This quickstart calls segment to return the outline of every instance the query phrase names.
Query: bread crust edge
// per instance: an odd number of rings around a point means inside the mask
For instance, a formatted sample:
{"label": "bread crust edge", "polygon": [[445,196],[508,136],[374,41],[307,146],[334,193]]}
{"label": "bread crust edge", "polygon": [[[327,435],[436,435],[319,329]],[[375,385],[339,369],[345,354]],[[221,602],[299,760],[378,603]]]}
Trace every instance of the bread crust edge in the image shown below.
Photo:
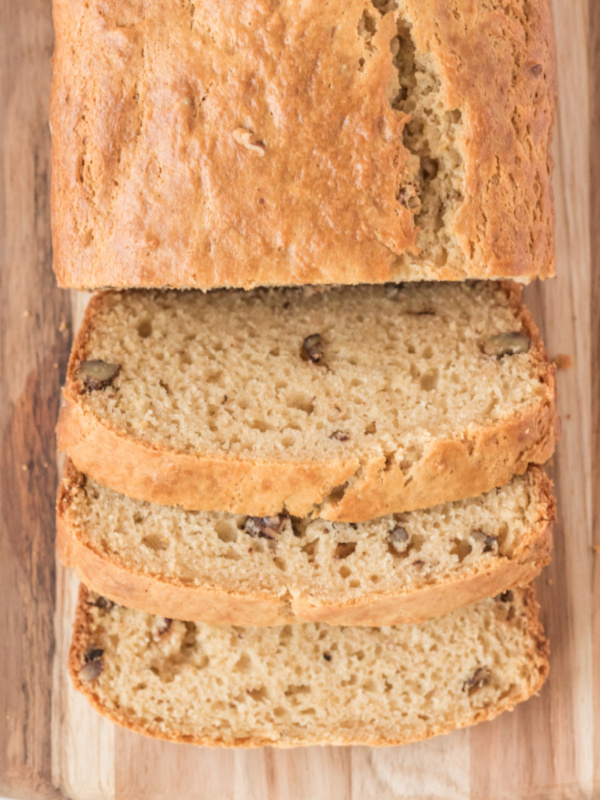
{"label": "bread crust edge", "polygon": [[73,637],[68,659],[68,669],[75,689],[82,693],[95,710],[115,723],[134,732],[153,738],[169,741],[210,747],[241,748],[245,749],[269,746],[285,749],[298,746],[323,745],[345,746],[360,745],[373,747],[396,746],[424,740],[485,721],[490,721],[504,711],[512,711],[516,705],[528,699],[539,692],[545,682],[549,672],[549,645],[539,618],[539,607],[532,584],[525,588],[523,601],[526,618],[525,627],[529,632],[531,640],[530,654],[532,666],[530,683],[521,691],[509,696],[492,708],[481,709],[468,716],[463,716],[445,725],[434,726],[423,736],[399,736],[392,738],[366,738],[345,739],[332,737],[326,741],[290,739],[283,742],[258,737],[236,740],[234,744],[226,741],[204,736],[192,736],[165,731],[144,722],[128,718],[125,713],[106,707],[90,683],[83,683],[78,676],[78,671],[84,662],[84,655],[88,647],[89,612],[87,607],[88,589],[82,584],[80,588],[73,629]]}
{"label": "bread crust edge", "polygon": [[539,518],[536,526],[527,531],[512,557],[487,566],[466,577],[457,574],[442,582],[423,585],[414,590],[404,586],[399,592],[369,593],[350,602],[333,603],[306,596],[292,597],[288,590],[281,595],[267,592],[234,591],[221,585],[190,585],[176,578],[168,578],[133,568],[115,555],[107,555],[86,542],[85,533],[69,521],[67,512],[70,491],[77,471],[69,465],[59,493],[57,508],[57,548],[63,565],[75,569],[81,582],[96,592],[119,604],[149,613],[176,619],[186,619],[217,625],[266,626],[314,622],[351,626],[379,626],[418,623],[512,588],[530,583],[550,561],[552,546],[552,523],[555,517],[555,505],[550,481],[539,468],[533,468],[533,480],[538,492]]}
{"label": "bread crust edge", "polygon": [[466,433],[461,437],[450,437],[431,443],[408,470],[391,454],[376,452],[320,461],[310,460],[275,461],[207,452],[193,454],[155,446],[118,431],[86,410],[77,388],[76,366],[83,358],[95,311],[102,304],[105,293],[96,295],[90,303],[72,350],[57,431],[58,449],[66,451],[78,469],[105,486],[134,498],[164,505],[179,505],[192,510],[222,510],[262,517],[283,511],[301,518],[313,513],[327,520],[355,522],[475,496],[507,483],[514,474],[523,474],[530,463],[542,464],[552,455],[560,430],[556,401],[555,366],[550,363],[536,325],[521,300],[521,287],[509,281],[497,284],[532,343],[530,353],[541,384],[540,396],[527,407],[494,423]]}

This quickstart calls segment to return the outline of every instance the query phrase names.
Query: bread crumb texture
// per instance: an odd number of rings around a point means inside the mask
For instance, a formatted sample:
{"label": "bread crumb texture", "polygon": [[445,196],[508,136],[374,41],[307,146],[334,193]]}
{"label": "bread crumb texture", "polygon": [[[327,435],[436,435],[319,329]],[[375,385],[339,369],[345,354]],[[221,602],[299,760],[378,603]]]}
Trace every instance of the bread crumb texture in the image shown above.
{"label": "bread crumb texture", "polygon": [[[546,393],[545,374],[548,367],[527,343],[523,351],[498,357],[483,352],[487,341],[501,332],[521,331],[521,321],[500,287],[483,283],[440,286],[431,284],[384,288],[363,286],[354,290],[259,290],[252,293],[223,291],[215,293],[141,292],[103,294],[95,300],[78,340],[69,374],[70,385],[87,409],[123,432],[155,444],[187,452],[207,450],[274,459],[335,457],[342,453],[376,449],[394,451],[401,442],[399,457],[411,461],[428,441],[499,420],[505,415],[535,402]],[[91,359],[121,366],[112,384],[88,392],[80,364]],[[304,341],[318,333],[324,356],[319,364],[304,356]]]}
{"label": "bread crumb texture", "polygon": [[555,56],[549,0],[491,0],[444,2],[437,0],[254,1],[241,8],[234,0],[158,3],[141,0],[54,0],[56,40],[51,108],[53,139],[52,215],[55,270],[61,285],[77,287],[250,287],[269,284],[342,283],[505,277],[524,281],[553,274],[553,210],[549,151],[554,111]]}
{"label": "bread crumb texture", "polygon": [[389,745],[418,740],[493,717],[539,690],[547,674],[547,645],[538,619],[533,590],[525,589],[472,605],[419,625],[381,628],[332,627],[320,624],[255,628],[211,626],[156,617],[124,608],[82,589],[70,658],[70,669],[75,684],[99,710],[117,722],[147,735],[202,744],[228,746],[343,744]]}
{"label": "bread crumb texture", "polygon": [[[348,621],[344,624],[394,624],[437,616],[468,601],[477,600],[533,577],[550,558],[550,526],[555,513],[549,482],[538,467],[481,497],[354,524],[285,516],[258,518],[222,512],[196,512],[134,500],[104,487],[76,471],[71,464],[67,470],[59,500],[59,517],[68,532],[62,558],[91,586],[114,601],[173,617],[185,609],[191,620],[259,625],[307,620]],[[86,550],[63,557],[74,541]],[[456,588],[451,597],[434,593],[439,587]],[[465,584],[478,578],[476,589],[465,588]],[[415,603],[418,593],[433,599]],[[524,565],[524,573],[515,565]]]}
{"label": "bread crumb texture", "polygon": [[[266,515],[283,511],[282,502],[296,491],[303,493],[287,505],[288,512],[304,517],[317,503],[335,504],[363,482],[375,506],[350,522],[386,514],[386,495],[419,476],[415,470],[426,469],[432,494],[420,500],[420,507],[475,495],[508,481],[512,474],[550,456],[555,438],[554,372],[532,320],[520,302],[518,289],[496,282],[407,284],[403,286],[201,292],[115,292],[98,295],[90,304],[71,356],[59,440],[80,470],[120,492],[150,500],[170,481],[175,492],[191,481],[189,470],[212,459],[210,487],[197,488],[194,499],[174,500],[190,507]],[[471,470],[470,484],[436,495],[436,482],[460,476],[461,463]],[[147,475],[147,490],[139,496],[130,484]],[[495,482],[479,487],[476,476],[485,477],[492,468]],[[93,437],[112,436],[101,446]],[[155,459],[169,457],[169,468]],[[223,505],[227,485],[234,486]],[[376,502],[373,487],[382,491]]]}

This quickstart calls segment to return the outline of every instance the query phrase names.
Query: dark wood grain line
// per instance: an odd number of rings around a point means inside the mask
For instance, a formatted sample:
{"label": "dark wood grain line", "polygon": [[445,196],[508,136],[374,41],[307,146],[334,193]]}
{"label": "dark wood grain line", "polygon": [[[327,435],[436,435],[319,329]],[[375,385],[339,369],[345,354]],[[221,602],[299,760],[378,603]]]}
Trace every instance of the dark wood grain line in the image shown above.
{"label": "dark wood grain line", "polygon": [[[590,185],[591,289],[591,334],[592,340],[590,365],[592,393],[592,499],[593,545],[600,548],[600,3],[596,0],[589,0],[589,70],[590,134]],[[593,696],[595,725],[594,730],[594,784],[600,788],[600,671],[598,667],[600,663],[600,552],[595,552],[593,563],[593,620],[592,631],[593,639],[594,679]]]}
{"label": "dark wood grain line", "polygon": [[4,0],[0,5],[0,204],[0,493],[0,643],[0,712],[0,794],[30,799],[60,796],[51,783],[51,694],[54,641],[53,624],[54,596],[54,501],[57,482],[54,429],[59,403],[60,378],[65,369],[70,343],[70,308],[68,296],[56,289],[52,273],[49,201],[50,165],[50,137],[48,123],[50,60],[53,44],[51,5],[47,0]]}

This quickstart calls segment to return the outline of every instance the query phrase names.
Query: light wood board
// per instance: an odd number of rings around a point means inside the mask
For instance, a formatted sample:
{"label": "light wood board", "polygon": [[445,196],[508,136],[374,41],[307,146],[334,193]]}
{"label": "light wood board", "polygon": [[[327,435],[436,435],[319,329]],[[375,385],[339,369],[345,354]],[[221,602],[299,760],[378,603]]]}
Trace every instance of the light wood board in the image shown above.
{"label": "light wood board", "polygon": [[120,729],[95,714],[67,682],[65,667],[76,581],[55,563],[53,506],[60,465],[56,463],[53,430],[71,337],[85,303],[85,297],[56,290],[52,276],[48,195],[50,140],[47,119],[52,33],[50,0],[1,0],[0,11],[0,413],[1,434],[0,507],[0,795],[31,798],[66,797],[81,800],[113,799],[322,800],[434,800],[567,800],[600,798],[600,554],[592,549],[600,540],[600,141],[600,0],[555,0],[561,105],[555,140],[558,267],[558,280],[530,287],[526,294],[553,356],[565,352],[575,357],[574,368],[558,373],[563,437],[551,468],[560,504],[554,562],[538,582],[544,620],[552,645],[551,676],[540,696],[494,722],[406,748],[216,751],[151,741]]}

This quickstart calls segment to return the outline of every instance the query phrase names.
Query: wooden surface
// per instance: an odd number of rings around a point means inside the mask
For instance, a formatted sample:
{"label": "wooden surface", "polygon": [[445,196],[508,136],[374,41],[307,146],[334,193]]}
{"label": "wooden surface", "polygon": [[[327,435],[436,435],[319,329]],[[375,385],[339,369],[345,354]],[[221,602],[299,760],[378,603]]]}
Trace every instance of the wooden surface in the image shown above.
{"label": "wooden surface", "polygon": [[552,469],[560,502],[554,562],[538,583],[544,619],[553,647],[551,678],[539,697],[491,723],[422,744],[392,749],[313,749],[289,751],[213,751],[154,742],[126,732],[98,717],[70,687],[64,670],[76,581],[55,565],[53,506],[58,470],[54,455],[53,429],[71,336],[85,299],[56,290],[52,279],[48,199],[50,145],[47,116],[52,35],[50,0],[1,0],[0,5],[0,413],[1,434],[0,511],[0,794],[16,798],[68,797],[77,800],[108,798],[255,800],[372,800],[410,799],[468,800],[600,798],[600,556],[591,547],[600,543],[600,362],[600,91],[600,1],[554,0],[559,50],[561,109],[556,135],[556,187],[558,238],[558,280],[528,289],[527,296],[552,354],[569,353],[575,357],[575,368],[558,374],[564,434]]}

